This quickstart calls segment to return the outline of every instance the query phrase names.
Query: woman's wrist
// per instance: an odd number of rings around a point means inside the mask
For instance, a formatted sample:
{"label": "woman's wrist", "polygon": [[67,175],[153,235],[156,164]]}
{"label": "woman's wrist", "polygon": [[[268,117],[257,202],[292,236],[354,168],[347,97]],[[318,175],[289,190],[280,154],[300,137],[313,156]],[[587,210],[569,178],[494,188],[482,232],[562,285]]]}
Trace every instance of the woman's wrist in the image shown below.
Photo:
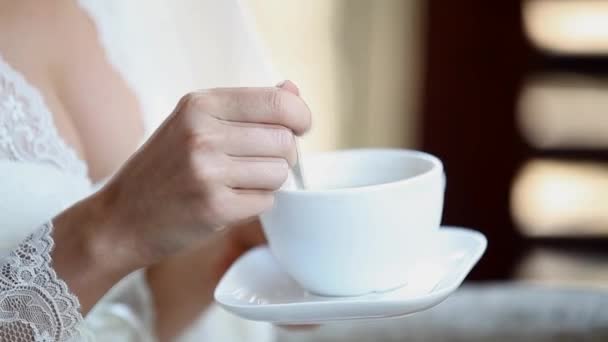
{"label": "woman's wrist", "polygon": [[76,204],[56,217],[53,221],[54,228],[53,233],[55,247],[52,253],[53,266],[59,277],[65,281],[72,292],[76,294],[80,301],[83,313],[87,312],[112,286],[125,276],[139,267],[131,249],[124,245],[124,237],[116,236],[121,230],[111,212],[112,208],[105,193],[100,192]]}

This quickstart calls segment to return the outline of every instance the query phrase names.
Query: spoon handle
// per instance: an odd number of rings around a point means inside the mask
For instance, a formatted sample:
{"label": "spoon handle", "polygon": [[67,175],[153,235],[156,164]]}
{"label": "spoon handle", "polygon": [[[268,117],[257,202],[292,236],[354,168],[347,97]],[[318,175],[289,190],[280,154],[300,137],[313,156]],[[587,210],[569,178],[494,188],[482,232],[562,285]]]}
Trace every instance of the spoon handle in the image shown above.
{"label": "spoon handle", "polygon": [[297,138],[295,144],[297,156],[297,161],[292,170],[294,175],[294,181],[297,188],[298,189],[302,190],[306,189],[306,184],[304,178],[302,167],[302,158],[301,156],[299,144]]}

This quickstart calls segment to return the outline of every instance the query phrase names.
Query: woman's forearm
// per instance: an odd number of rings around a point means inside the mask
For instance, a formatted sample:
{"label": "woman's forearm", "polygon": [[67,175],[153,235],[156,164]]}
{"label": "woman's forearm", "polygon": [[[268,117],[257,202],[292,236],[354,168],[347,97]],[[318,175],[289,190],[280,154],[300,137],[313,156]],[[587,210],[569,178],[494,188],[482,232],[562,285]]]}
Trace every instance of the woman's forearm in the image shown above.
{"label": "woman's forearm", "polygon": [[149,287],[154,301],[156,316],[155,330],[160,341],[168,341],[183,333],[186,328],[203,313],[212,302],[214,289],[224,273],[236,259],[252,247],[266,242],[258,219],[229,228],[222,234],[216,235],[187,250],[148,268],[146,274]]}
{"label": "woman's forearm", "polygon": [[79,299],[82,313],[86,314],[103,295],[115,284],[126,275],[138,268],[136,258],[132,258],[128,249],[117,243],[120,236],[109,236],[108,232],[117,231],[116,226],[109,230],[107,226],[119,224],[112,221],[111,209],[103,193],[98,193],[78,203],[61,214],[53,220],[53,236],[55,247],[51,255],[53,266],[58,276],[65,281],[69,288]]}
{"label": "woman's forearm", "polygon": [[226,250],[229,246],[224,236],[216,236],[194,248],[178,254],[167,259],[160,263],[149,268],[146,273],[148,283],[153,299],[156,315],[155,330],[159,341],[171,341],[181,334],[193,321],[203,313],[213,300],[213,291],[224,271],[233,260],[227,260]]}

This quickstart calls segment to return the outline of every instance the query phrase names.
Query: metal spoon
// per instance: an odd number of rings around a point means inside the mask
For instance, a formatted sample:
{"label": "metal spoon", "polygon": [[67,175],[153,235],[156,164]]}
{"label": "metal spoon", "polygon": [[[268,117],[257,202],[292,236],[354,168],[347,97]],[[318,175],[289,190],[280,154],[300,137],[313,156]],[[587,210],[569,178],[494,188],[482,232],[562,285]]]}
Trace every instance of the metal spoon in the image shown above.
{"label": "metal spoon", "polygon": [[297,138],[296,139],[296,144],[295,142],[297,157],[297,161],[293,168],[292,169],[294,176],[294,181],[297,189],[300,190],[304,190],[306,189],[306,185],[302,168],[302,156],[301,156],[299,144]]}

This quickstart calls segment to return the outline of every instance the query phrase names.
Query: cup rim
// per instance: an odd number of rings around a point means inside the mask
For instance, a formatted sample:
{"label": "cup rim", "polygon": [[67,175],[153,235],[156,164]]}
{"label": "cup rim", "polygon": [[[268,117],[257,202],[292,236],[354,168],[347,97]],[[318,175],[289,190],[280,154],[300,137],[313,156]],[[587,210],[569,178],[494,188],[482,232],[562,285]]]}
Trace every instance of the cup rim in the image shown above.
{"label": "cup rim", "polygon": [[414,176],[384,183],[351,187],[341,188],[333,188],[320,190],[310,189],[304,189],[282,188],[276,191],[277,194],[281,194],[299,196],[324,195],[332,194],[333,195],[375,191],[401,184],[416,182],[424,178],[428,177],[434,173],[443,173],[443,164],[439,158],[429,153],[419,150],[396,148],[353,148],[351,149],[340,149],[331,151],[316,153],[312,156],[317,157],[339,153],[366,152],[374,152],[381,153],[385,152],[394,153],[398,153],[421,159],[430,162],[432,166],[430,169]]}

